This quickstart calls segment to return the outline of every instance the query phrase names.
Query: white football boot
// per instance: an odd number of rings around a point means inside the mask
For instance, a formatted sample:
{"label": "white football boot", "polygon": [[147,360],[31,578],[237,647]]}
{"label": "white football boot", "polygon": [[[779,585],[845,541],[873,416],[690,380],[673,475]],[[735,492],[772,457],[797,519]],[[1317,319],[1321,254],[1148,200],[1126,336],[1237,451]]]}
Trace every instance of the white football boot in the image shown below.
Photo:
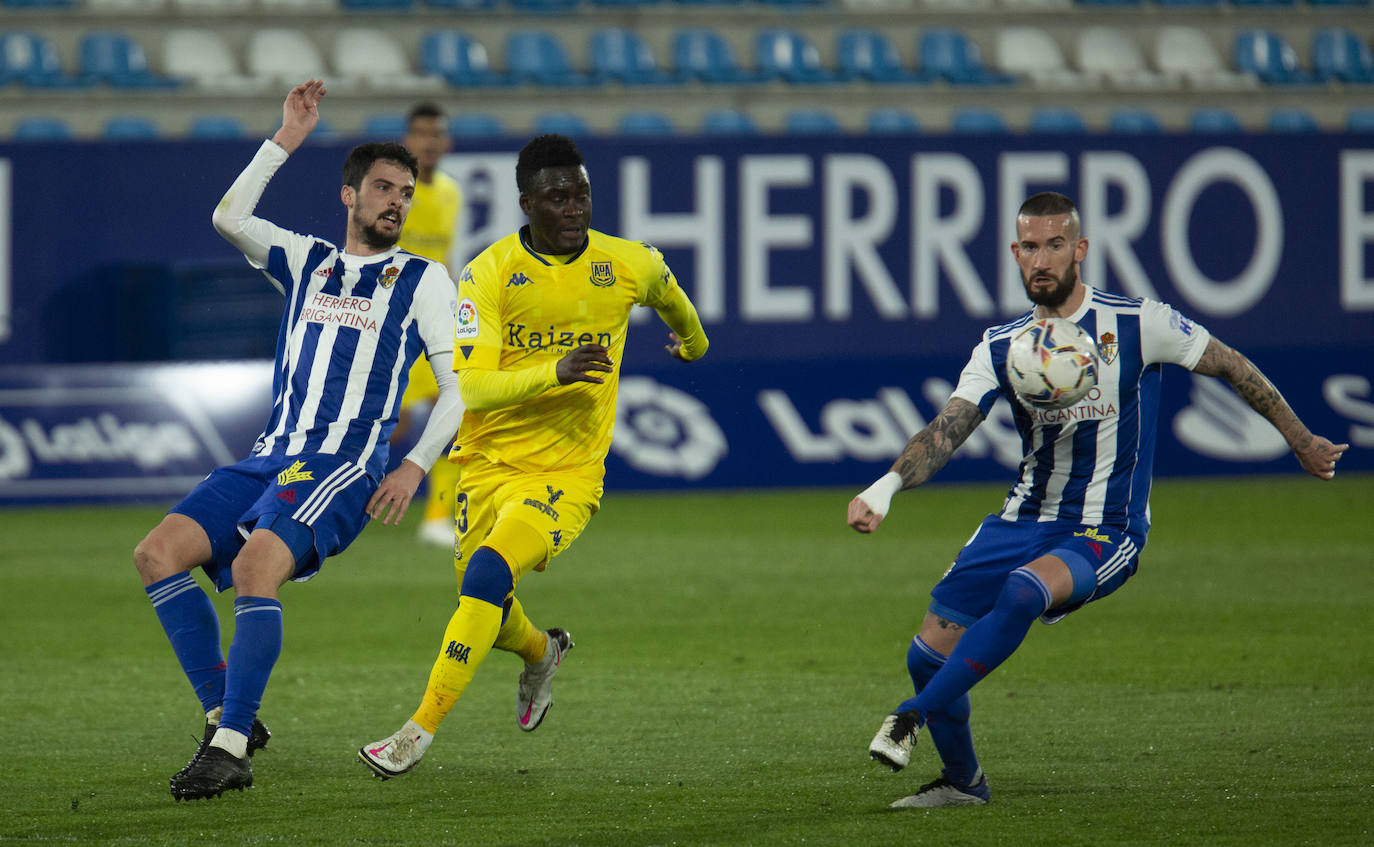
{"label": "white football boot", "polygon": [[916,743],[919,730],[918,721],[919,717],[916,711],[890,713],[884,720],[882,725],[870,744],[869,749],[870,758],[891,767],[894,772],[902,769],[908,764],[911,751]]}
{"label": "white football boot", "polygon": [[384,780],[404,774],[415,767],[430,745],[434,736],[409,719],[399,731],[384,739],[364,745],[358,752],[359,759],[371,769],[376,776]]}
{"label": "white football boot", "polygon": [[552,686],[553,678],[563,659],[574,645],[569,633],[559,628],[552,628],[546,631],[548,642],[543,660],[535,664],[526,664],[519,678],[517,697],[517,717],[520,728],[528,732],[537,728],[552,704]]}

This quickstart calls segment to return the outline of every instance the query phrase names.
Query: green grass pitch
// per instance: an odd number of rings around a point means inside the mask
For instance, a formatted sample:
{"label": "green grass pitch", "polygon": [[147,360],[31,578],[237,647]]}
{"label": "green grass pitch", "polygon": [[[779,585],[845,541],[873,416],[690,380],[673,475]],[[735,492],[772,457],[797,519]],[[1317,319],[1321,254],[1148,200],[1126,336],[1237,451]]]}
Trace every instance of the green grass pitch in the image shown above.
{"label": "green grass pitch", "polygon": [[392,732],[414,709],[456,596],[447,554],[414,541],[414,515],[400,529],[374,525],[312,583],[284,588],[286,643],[260,712],[275,737],[254,760],[256,787],[211,801],[174,804],[166,780],[192,753],[202,718],[131,567],[131,549],[160,516],[160,508],[8,509],[0,513],[0,740],[0,843],[506,845],[1365,845],[1374,843],[1374,544],[1370,531],[1374,476],[1349,474],[1327,485],[1295,474],[1279,478],[1158,482],[1153,498],[1155,528],[1140,571],[1119,593],[1052,627],[1036,626],[1020,652],[973,691],[975,735],[994,795],[987,808],[892,812],[885,805],[937,775],[936,757],[924,738],[908,770],[895,775],[867,760],[866,746],[884,714],[909,693],[903,658],[933,583],[982,516],[1001,502],[1002,486],[934,486],[900,495],[879,534],[861,538],[843,524],[850,490],[609,495],[585,535],[545,573],[530,575],[519,592],[536,625],[568,627],[578,643],[556,681],[556,705],[536,734],[519,732],[513,708],[518,659],[493,653],[416,771],[395,781],[377,782],[354,757],[359,745]]}

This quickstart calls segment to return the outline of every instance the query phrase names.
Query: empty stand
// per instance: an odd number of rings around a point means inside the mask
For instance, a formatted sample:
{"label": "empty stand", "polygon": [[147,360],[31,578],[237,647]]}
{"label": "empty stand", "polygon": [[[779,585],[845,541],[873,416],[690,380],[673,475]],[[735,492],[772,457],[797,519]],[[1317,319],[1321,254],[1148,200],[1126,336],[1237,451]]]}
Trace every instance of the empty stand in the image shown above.
{"label": "empty stand", "polygon": [[509,77],[492,69],[487,48],[480,42],[465,33],[453,30],[437,30],[428,32],[422,37],[420,66],[424,73],[438,75],[455,87],[466,88],[506,86],[514,83]]}
{"label": "empty stand", "polygon": [[778,79],[795,84],[820,84],[836,82],[838,78],[834,72],[822,67],[819,51],[805,36],[793,29],[779,28],[768,28],[758,32],[755,37],[756,68],[764,79]]}
{"label": "empty stand", "polygon": [[545,30],[518,30],[510,34],[506,39],[505,68],[511,78],[519,82],[528,82],[551,87],[582,86],[593,82],[590,77],[575,70],[565,45],[558,37]]}
{"label": "empty stand", "polygon": [[1099,85],[1105,83],[1115,88],[1149,90],[1180,84],[1181,77],[1168,78],[1150,69],[1136,41],[1123,30],[1113,26],[1093,26],[1085,29],[1079,34],[1076,56],[1077,64],[1089,82]]}
{"label": "empty stand", "polygon": [[1001,71],[1029,80],[1033,84],[1040,87],[1069,88],[1081,88],[1088,82],[1083,74],[1070,69],[1059,46],[1045,30],[1036,27],[1022,26],[1007,26],[999,30],[996,39],[997,64]]}
{"label": "empty stand", "polygon": [[224,93],[254,93],[266,91],[268,81],[263,78],[251,78],[243,73],[240,64],[228,45],[218,33],[208,28],[179,28],[168,31],[163,42],[163,65],[167,73],[203,90]]}
{"label": "empty stand", "polygon": [[930,28],[922,31],[918,37],[919,67],[925,73],[955,85],[1008,85],[1016,81],[1014,76],[993,71],[987,68],[977,45],[963,33],[950,28]]}
{"label": "empty stand", "polygon": [[685,76],[708,83],[729,84],[753,83],[761,80],[759,75],[742,67],[732,46],[721,34],[710,28],[686,28],[676,33],[673,40],[673,49],[675,69]]}
{"label": "empty stand", "polygon": [[445,79],[437,74],[425,76],[417,74],[401,45],[380,27],[348,27],[335,36],[331,52],[332,65],[338,79],[343,79],[350,85],[369,88],[381,92],[415,94],[441,90]]}
{"label": "empty stand", "polygon": [[897,49],[889,38],[878,30],[863,28],[847,28],[838,33],[836,40],[836,62],[840,78],[850,80],[863,80],[876,83],[915,83],[928,82],[930,78],[905,66]]}
{"label": "empty stand", "polygon": [[1172,77],[1192,87],[1202,89],[1227,89],[1234,90],[1258,87],[1260,81],[1255,76],[1236,73],[1230,70],[1211,40],[1205,33],[1191,26],[1170,25],[1159,28],[1154,48],[1155,67],[1166,77]]}
{"label": "empty stand", "polygon": [[681,76],[661,70],[648,43],[632,30],[620,26],[596,30],[589,38],[588,51],[591,77],[597,82],[615,82],[628,85],[661,85],[682,82]]}
{"label": "empty stand", "polygon": [[[254,31],[249,38],[245,60],[247,75],[266,81],[271,86],[279,87],[295,85],[308,78],[330,79],[329,70],[317,46],[300,32],[282,27],[269,27]],[[337,86],[337,82],[331,81],[331,85]]]}

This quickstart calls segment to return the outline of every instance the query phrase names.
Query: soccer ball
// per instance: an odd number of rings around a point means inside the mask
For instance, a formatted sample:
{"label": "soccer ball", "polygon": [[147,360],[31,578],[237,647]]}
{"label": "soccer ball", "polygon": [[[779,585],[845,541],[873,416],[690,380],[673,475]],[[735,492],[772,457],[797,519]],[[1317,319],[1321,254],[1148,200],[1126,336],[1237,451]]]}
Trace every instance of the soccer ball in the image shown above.
{"label": "soccer ball", "polygon": [[1044,318],[1035,321],[1014,337],[1010,344],[1007,361],[1009,381],[1019,398],[1027,405],[1041,409],[1065,409],[1082,400],[1097,383],[1098,360],[1095,340],[1077,324],[1062,318]]}

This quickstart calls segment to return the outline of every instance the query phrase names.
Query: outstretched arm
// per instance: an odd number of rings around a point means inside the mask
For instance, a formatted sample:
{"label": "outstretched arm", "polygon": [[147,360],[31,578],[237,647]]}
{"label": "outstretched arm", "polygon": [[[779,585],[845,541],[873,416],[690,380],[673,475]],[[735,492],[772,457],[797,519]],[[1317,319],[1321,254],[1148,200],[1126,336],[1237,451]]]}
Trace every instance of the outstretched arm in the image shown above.
{"label": "outstretched arm", "polygon": [[875,530],[887,512],[893,495],[898,491],[914,487],[927,481],[949,461],[955,451],[985,418],[977,405],[957,397],[950,400],[937,417],[911,439],[888,473],[851,501],[848,508],[848,524],[859,532],[869,533]]}
{"label": "outstretched arm", "polygon": [[317,125],[320,118],[318,107],[326,92],[325,84],[321,80],[311,79],[291,89],[283,104],[283,123],[271,140],[280,146],[289,154],[294,152]]}
{"label": "outstretched arm", "polygon": [[1303,468],[1312,475],[1329,480],[1334,476],[1336,462],[1350,445],[1346,444],[1335,445],[1324,437],[1315,435],[1304,425],[1277,389],[1246,356],[1212,337],[1193,371],[1201,375],[1218,377],[1226,380],[1247,404],[1273,424],[1286,440]]}

